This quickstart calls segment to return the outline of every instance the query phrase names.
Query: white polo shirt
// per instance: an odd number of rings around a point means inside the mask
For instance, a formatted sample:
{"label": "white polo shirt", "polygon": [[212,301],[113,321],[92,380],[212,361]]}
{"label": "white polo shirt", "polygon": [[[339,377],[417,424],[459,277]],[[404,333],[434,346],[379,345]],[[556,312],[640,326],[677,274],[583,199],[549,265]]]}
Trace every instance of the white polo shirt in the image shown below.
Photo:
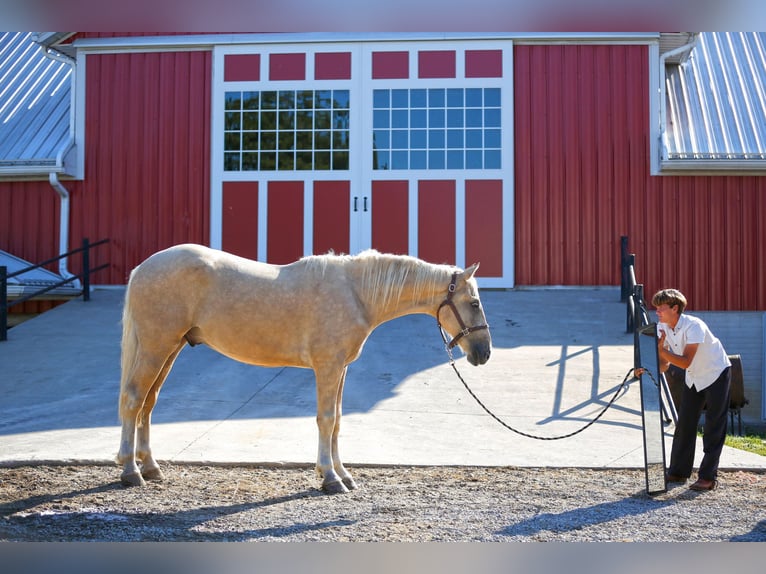
{"label": "white polo shirt", "polygon": [[696,354],[686,371],[686,385],[700,391],[713,384],[725,368],[732,365],[720,340],[716,338],[704,322],[699,318],[682,313],[674,329],[665,323],[658,323],[658,331],[666,332],[665,347],[678,355],[682,355],[687,344],[699,344]]}

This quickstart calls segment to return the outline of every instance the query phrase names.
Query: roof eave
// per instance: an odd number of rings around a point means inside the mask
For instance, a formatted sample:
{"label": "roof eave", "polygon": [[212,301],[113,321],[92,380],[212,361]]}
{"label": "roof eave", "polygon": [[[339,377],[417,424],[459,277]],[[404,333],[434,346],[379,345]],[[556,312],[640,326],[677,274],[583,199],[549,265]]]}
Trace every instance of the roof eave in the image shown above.
{"label": "roof eave", "polygon": [[707,159],[675,159],[671,160],[662,160],[660,167],[661,175],[753,175],[766,176],[766,160],[746,159],[727,159],[723,160]]}

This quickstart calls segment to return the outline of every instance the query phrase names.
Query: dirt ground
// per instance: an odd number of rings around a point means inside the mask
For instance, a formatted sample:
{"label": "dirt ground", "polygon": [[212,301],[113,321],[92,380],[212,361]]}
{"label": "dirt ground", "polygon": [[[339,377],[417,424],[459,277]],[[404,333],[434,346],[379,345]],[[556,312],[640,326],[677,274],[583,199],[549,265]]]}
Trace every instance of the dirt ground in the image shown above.
{"label": "dirt ground", "polygon": [[166,479],[138,489],[120,486],[117,466],[26,466],[0,469],[0,541],[405,541],[409,542],[440,541],[766,541],[766,472],[721,472],[718,490],[697,494],[684,485],[670,484],[667,493],[647,496],[643,470],[542,469],[497,467],[351,467],[360,488],[347,494],[330,496],[322,493],[312,467],[193,466],[164,464]]}

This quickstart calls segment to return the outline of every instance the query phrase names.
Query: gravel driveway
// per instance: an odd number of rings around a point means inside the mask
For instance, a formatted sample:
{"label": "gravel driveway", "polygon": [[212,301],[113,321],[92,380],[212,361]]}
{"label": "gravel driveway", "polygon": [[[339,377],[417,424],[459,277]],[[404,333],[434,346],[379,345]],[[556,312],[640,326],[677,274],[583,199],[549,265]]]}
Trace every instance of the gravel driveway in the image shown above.
{"label": "gravel driveway", "polygon": [[350,467],[361,488],[346,495],[324,495],[311,467],[277,467],[192,466],[165,464],[166,480],[140,488],[122,488],[117,466],[28,466],[0,469],[0,540],[7,541],[523,541],[766,541],[766,472],[722,471],[718,490],[699,494],[682,485],[671,485],[667,493],[651,497],[646,494],[643,470],[607,470],[493,467]]}

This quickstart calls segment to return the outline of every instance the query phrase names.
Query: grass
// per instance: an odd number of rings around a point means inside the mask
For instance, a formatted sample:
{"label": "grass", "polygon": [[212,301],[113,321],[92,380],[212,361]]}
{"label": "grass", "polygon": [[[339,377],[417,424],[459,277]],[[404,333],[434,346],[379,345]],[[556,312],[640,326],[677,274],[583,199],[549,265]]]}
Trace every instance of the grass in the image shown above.
{"label": "grass", "polygon": [[728,446],[742,450],[752,452],[762,456],[766,456],[766,433],[759,433],[755,434],[746,434],[742,436],[732,435],[727,435],[725,443]]}

